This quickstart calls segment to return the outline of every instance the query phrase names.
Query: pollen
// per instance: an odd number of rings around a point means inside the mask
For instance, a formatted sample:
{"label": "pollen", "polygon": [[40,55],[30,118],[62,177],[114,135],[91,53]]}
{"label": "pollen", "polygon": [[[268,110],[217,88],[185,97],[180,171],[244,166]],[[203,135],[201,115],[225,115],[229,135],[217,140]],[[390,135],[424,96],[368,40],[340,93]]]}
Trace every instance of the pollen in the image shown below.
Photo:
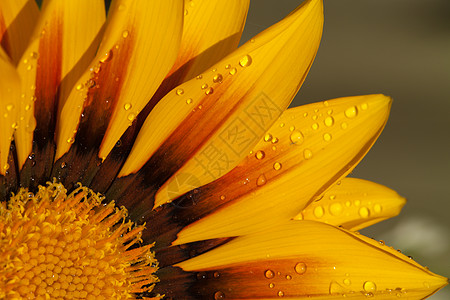
{"label": "pollen", "polygon": [[127,220],[127,209],[116,207],[114,202],[105,203],[102,196],[85,187],[79,186],[69,194],[62,184],[54,182],[40,187],[34,195],[23,188],[7,202],[0,203],[0,299],[125,299],[142,298],[151,291],[158,278],[153,275],[157,268],[157,263],[151,250],[153,245],[142,245],[141,235],[144,225],[138,226]]}

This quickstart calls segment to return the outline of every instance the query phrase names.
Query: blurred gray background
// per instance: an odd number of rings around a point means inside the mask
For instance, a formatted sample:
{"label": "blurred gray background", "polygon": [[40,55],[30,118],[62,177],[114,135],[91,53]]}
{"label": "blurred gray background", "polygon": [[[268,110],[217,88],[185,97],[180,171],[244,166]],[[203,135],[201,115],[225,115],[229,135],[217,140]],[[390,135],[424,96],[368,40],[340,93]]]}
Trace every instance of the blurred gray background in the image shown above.
{"label": "blurred gray background", "polygon": [[[324,0],[325,21],[323,37],[316,59],[306,80],[292,106],[339,97],[375,93],[383,93],[394,98],[390,119],[381,137],[367,156],[351,175],[381,183],[395,190],[409,200],[400,216],[361,231],[366,235],[384,241],[439,274],[450,277],[450,80],[450,0]],[[303,1],[299,0],[252,0],[243,39],[245,41],[282,18]],[[448,286],[429,299],[436,300],[450,299],[450,289]]]}

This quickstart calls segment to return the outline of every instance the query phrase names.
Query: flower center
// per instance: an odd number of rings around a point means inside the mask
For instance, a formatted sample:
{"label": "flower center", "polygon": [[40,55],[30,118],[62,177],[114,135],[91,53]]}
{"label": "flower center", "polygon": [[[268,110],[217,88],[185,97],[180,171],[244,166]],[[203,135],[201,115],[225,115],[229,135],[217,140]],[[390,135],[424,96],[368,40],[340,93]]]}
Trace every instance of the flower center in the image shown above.
{"label": "flower center", "polygon": [[79,187],[68,195],[63,185],[53,182],[44,187],[41,186],[36,194],[30,193],[21,187],[17,195],[13,195],[8,203],[0,202],[0,298],[65,299],[77,298],[88,299],[111,299],[134,298],[139,294],[150,292],[157,279],[153,274],[157,268],[157,263],[150,249],[153,245],[139,246],[141,232],[145,225],[136,226],[130,221],[126,221],[127,212],[125,208],[116,208],[113,201],[108,204],[102,203],[103,197],[84,187]]}

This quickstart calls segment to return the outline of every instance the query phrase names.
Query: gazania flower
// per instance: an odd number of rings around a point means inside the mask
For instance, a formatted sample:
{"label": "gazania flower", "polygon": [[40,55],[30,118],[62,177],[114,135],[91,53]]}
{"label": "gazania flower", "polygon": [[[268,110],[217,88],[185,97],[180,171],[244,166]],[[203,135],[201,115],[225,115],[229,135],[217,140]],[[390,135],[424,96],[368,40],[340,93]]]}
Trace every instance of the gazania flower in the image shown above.
{"label": "gazania flower", "polygon": [[119,0],[112,3],[106,19],[103,0],[46,1],[39,11],[34,1],[18,0],[0,3],[0,32],[1,36],[0,127],[1,201],[0,212],[0,299],[100,299],[143,298],[206,299],[338,298],[423,299],[445,285],[448,281],[384,244],[359,235],[356,230],[398,214],[405,200],[391,190],[371,182],[346,177],[374,143],[386,123],[391,102],[385,95],[370,95],[336,99],[285,110],[300,87],[314,59],[321,36],[323,20],[322,0],[308,0],[285,18],[236,50],[248,8],[248,1],[180,0]]}

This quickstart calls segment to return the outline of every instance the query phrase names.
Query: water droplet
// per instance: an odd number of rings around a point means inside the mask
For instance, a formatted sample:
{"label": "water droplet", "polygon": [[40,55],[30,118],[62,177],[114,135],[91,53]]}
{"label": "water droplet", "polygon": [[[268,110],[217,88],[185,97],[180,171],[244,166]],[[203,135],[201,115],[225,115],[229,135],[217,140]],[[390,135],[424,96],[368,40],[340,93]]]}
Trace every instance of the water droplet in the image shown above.
{"label": "water droplet", "polygon": [[345,130],[346,129],[348,128],[348,124],[345,122],[344,121],[341,125],[341,128]]}
{"label": "water droplet", "polygon": [[268,269],[264,272],[264,276],[268,279],[270,279],[274,277],[275,275],[275,274],[272,270]]}
{"label": "water droplet", "polygon": [[13,129],[17,129],[18,128],[18,124],[14,122],[11,124],[11,126]]}
{"label": "water droplet", "polygon": [[203,90],[207,88],[208,88],[208,84],[204,83],[203,85],[202,83],[201,89],[203,89]]}
{"label": "water droplet", "polygon": [[6,110],[9,111],[13,110],[14,109],[14,105],[13,104],[10,104],[6,105]]}
{"label": "water droplet", "polygon": [[311,124],[313,125],[311,126],[313,130],[317,130],[319,127],[318,123],[313,123],[315,124]]}
{"label": "water droplet", "polygon": [[369,217],[370,213],[369,209],[366,207],[361,207],[359,210],[359,214],[362,218],[366,218]]}
{"label": "water droplet", "polygon": [[179,88],[177,89],[176,90],[176,95],[180,96],[184,94],[184,90],[180,88]]}
{"label": "water droplet", "polygon": [[193,98],[188,98],[186,101],[187,104],[191,104],[193,100],[191,99]]}
{"label": "water droplet", "polygon": [[382,206],[379,204],[375,204],[373,208],[374,212],[377,213],[381,213],[382,209]]}
{"label": "water droplet", "polygon": [[331,134],[327,133],[326,132],[323,136],[324,141],[328,142],[331,141],[332,137]]}
{"label": "water droplet", "polygon": [[209,88],[205,91],[206,96],[207,95],[211,95],[214,91],[215,90],[211,87]]}
{"label": "water droplet", "polygon": [[347,278],[343,280],[343,283],[348,286],[351,284],[351,280]]}
{"label": "water droplet", "polygon": [[218,272],[214,272],[213,274],[214,278],[216,278],[220,277],[220,273]]}
{"label": "water droplet", "polygon": [[10,167],[11,166],[7,163],[5,163],[5,165],[3,167],[4,170],[8,170]]}
{"label": "water droplet", "polygon": [[66,168],[67,164],[66,162],[62,162],[60,166],[62,169]]}
{"label": "water droplet", "polygon": [[361,201],[359,200],[355,200],[354,202],[355,206],[359,206],[361,203]]}
{"label": "water droplet", "polygon": [[128,30],[124,30],[122,33],[122,37],[125,38],[127,38],[129,34],[129,31]]}
{"label": "water droplet", "polygon": [[328,127],[332,127],[330,126],[334,125],[334,118],[330,116],[328,117],[324,120],[324,124]]}
{"label": "water droplet", "polygon": [[250,55],[247,55],[245,56],[239,60],[239,65],[242,67],[247,67],[251,65],[252,61],[252,59]]}
{"label": "water droplet", "polygon": [[188,15],[188,11],[189,10],[185,9],[184,14],[185,16]]}
{"label": "water droplet", "polygon": [[216,300],[225,299],[225,294],[223,292],[219,291],[217,291],[214,295],[214,299]]}
{"label": "water droplet", "polygon": [[96,84],[95,80],[91,79],[89,79],[86,84],[87,87],[89,88],[93,88]]}
{"label": "water droplet", "polygon": [[272,139],[272,135],[270,133],[266,133],[264,137],[264,141],[267,142],[271,141]]}
{"label": "water droplet", "polygon": [[26,69],[29,71],[33,68],[32,65],[28,65]]}
{"label": "water droplet", "polygon": [[312,116],[313,121],[314,120],[317,120],[318,116],[316,115]]}
{"label": "water droplet", "polygon": [[254,41],[256,40],[252,38],[250,41],[252,43],[256,42]]}
{"label": "water droplet", "polygon": [[296,273],[301,275],[305,273],[307,269],[307,267],[305,263],[301,262],[300,262],[295,265],[294,269]]}
{"label": "water droplet", "polygon": [[229,65],[228,63],[225,67],[225,69],[230,69],[231,67],[230,63]]}
{"label": "water droplet", "polygon": [[330,108],[327,112],[328,115],[331,115],[333,112],[332,108],[331,110]]}
{"label": "water droplet", "polygon": [[84,85],[80,83],[80,84],[77,85],[76,89],[78,90],[82,90],[84,86]]}
{"label": "water droplet", "polygon": [[124,105],[124,109],[127,111],[131,109],[132,108],[132,104],[130,103],[125,103]]}
{"label": "water droplet", "polygon": [[354,106],[347,108],[344,113],[347,118],[352,118],[356,117],[358,112],[357,113],[357,108]]}
{"label": "water droplet", "polygon": [[222,201],[226,199],[226,196],[225,195],[221,195],[220,198]]}
{"label": "water droplet", "polygon": [[255,153],[255,157],[259,160],[263,159],[265,156],[265,152],[260,150]]}
{"label": "water droplet", "polygon": [[291,280],[292,278],[292,276],[290,275],[286,275],[286,279],[288,280]]}
{"label": "water droplet", "polygon": [[203,76],[202,75],[198,75],[197,77],[196,75],[196,79],[198,79],[198,80],[203,78]]}
{"label": "water droplet", "polygon": [[264,174],[262,174],[258,176],[256,183],[257,186],[262,186],[266,184],[267,180]]}
{"label": "water droplet", "polygon": [[346,207],[350,207],[351,205],[351,201],[346,201],[345,203]]}
{"label": "water droplet", "polygon": [[104,56],[100,58],[100,62],[103,63],[105,63],[111,60],[113,55],[112,50],[111,50],[107,52],[103,55]]}
{"label": "water droplet", "polygon": [[280,128],[283,128],[285,125],[285,123],[281,123],[279,124]]}
{"label": "water droplet", "polygon": [[280,292],[279,290],[277,294],[279,297],[283,297],[284,296],[284,292],[280,290]]}
{"label": "water droplet", "polygon": [[275,284],[274,286],[274,283],[270,283],[269,286],[269,288],[274,288]]}
{"label": "water droplet", "polygon": [[74,138],[72,137],[69,138],[65,141],[70,144],[73,144],[74,142]]}
{"label": "water droplet", "polygon": [[343,212],[343,208],[341,203],[334,203],[330,205],[329,209],[331,214],[335,216],[339,216]]}
{"label": "water droplet", "polygon": [[363,287],[364,291],[369,292],[375,292],[377,288],[375,283],[371,281],[366,281],[365,283],[364,281]]}
{"label": "water droplet", "polygon": [[28,59],[25,58],[23,61],[24,64],[27,64],[28,63]]}
{"label": "water droplet", "polygon": [[303,152],[303,155],[306,160],[308,160],[312,158],[313,154],[311,150],[307,149],[306,148]]}
{"label": "water droplet", "polygon": [[237,69],[236,68],[232,68],[231,70],[230,68],[229,74],[231,75],[235,75],[237,73]]}
{"label": "water droplet", "polygon": [[130,113],[129,115],[128,113],[127,119],[131,122],[135,119],[136,115],[135,113]]}
{"label": "water droplet", "polygon": [[380,240],[379,243],[380,245],[384,246],[385,244],[386,243],[382,240]]}
{"label": "water droplet", "polygon": [[316,207],[315,207],[313,212],[315,217],[318,218],[322,218],[324,214],[324,210],[322,206],[318,206]]}
{"label": "water droplet", "polygon": [[289,132],[290,130],[291,132],[295,130],[295,126],[290,126],[289,128]]}
{"label": "water droplet", "polygon": [[216,83],[222,83],[223,79],[223,76],[220,74],[218,74],[213,77],[213,82]]}
{"label": "water droplet", "polygon": [[281,169],[282,167],[281,163],[277,162],[276,161],[273,165],[273,169],[277,171]]}
{"label": "water droplet", "polygon": [[367,110],[368,108],[368,104],[367,103],[363,103],[362,105],[361,103],[361,109],[363,110]]}
{"label": "water droplet", "polygon": [[293,131],[290,136],[290,139],[293,144],[300,145],[303,143],[304,139],[304,138],[303,134],[299,131]]}
{"label": "water droplet", "polygon": [[277,137],[273,137],[271,141],[272,144],[275,144],[279,141]]}

